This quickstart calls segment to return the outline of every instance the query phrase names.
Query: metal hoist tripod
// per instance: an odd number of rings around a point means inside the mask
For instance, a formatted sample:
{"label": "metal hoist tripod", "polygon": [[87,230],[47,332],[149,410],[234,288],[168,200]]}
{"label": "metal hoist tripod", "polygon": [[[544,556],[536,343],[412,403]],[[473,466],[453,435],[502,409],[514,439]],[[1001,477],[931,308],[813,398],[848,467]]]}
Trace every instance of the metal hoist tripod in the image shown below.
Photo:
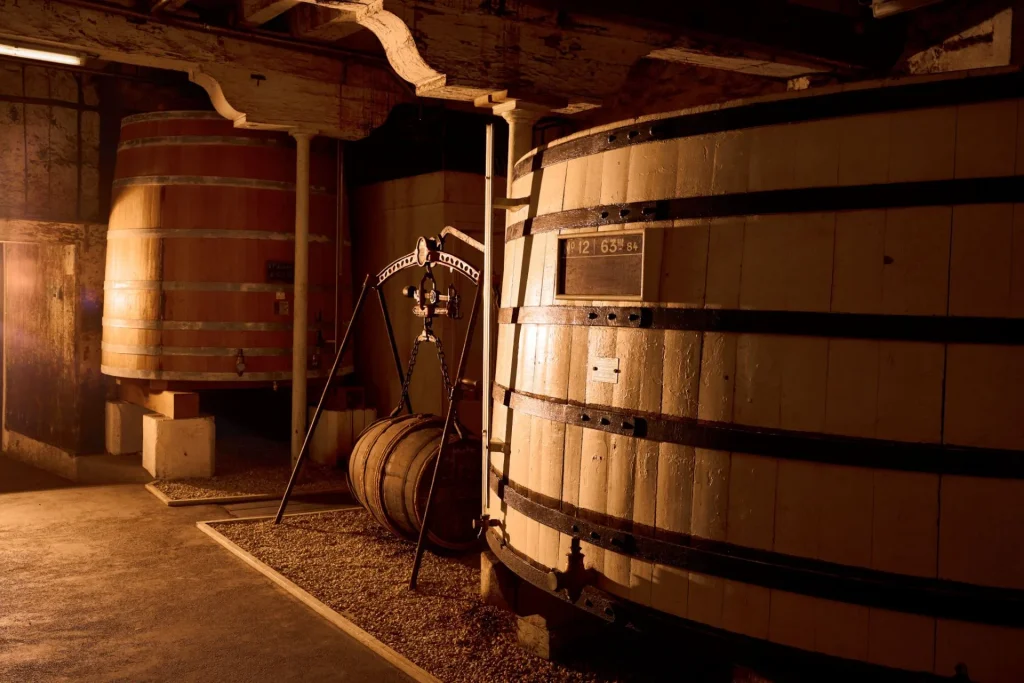
{"label": "metal hoist tripod", "polygon": [[[453,386],[450,376],[442,340],[433,330],[434,316],[442,316],[454,319],[461,319],[460,299],[457,289],[452,285],[448,286],[446,294],[440,294],[429,263],[425,273],[418,287],[410,286],[402,290],[405,296],[414,300],[413,314],[423,319],[423,330],[414,340],[398,403],[390,414],[391,418],[397,416],[409,401],[408,394],[421,343],[426,342],[434,345],[439,363],[444,395],[447,397],[453,394]],[[461,440],[464,436],[463,428],[459,421],[457,409],[458,401],[450,403],[453,414],[453,428]]]}
{"label": "metal hoist tripod", "polygon": [[[434,343],[440,361],[444,390],[448,399],[446,415],[419,536],[409,586],[415,589],[429,527],[435,487],[445,454],[449,431],[453,429],[462,437],[462,427],[458,424],[456,407],[476,323],[481,295],[481,272],[464,260],[444,250],[445,237],[453,236],[483,253],[484,245],[454,228],[446,226],[437,238],[419,238],[413,251],[395,260],[376,275],[367,274],[347,326],[308,429],[275,518],[275,525],[280,523],[304,461],[308,453],[311,441],[342,359],[351,341],[352,331],[369,291],[376,291],[388,337],[391,352],[402,388],[401,398],[392,415],[398,415],[403,405],[413,413],[408,391],[418,353],[419,344],[423,341]],[[417,267],[426,269],[419,286],[406,288],[405,294],[415,300],[414,314],[424,318],[424,329],[414,342],[408,370],[403,372],[382,285],[400,271]],[[437,290],[431,269],[439,265],[463,276],[476,286],[464,341],[454,380],[449,375],[441,341],[433,331],[433,318],[438,315],[460,317],[458,292],[452,287],[443,295]]]}

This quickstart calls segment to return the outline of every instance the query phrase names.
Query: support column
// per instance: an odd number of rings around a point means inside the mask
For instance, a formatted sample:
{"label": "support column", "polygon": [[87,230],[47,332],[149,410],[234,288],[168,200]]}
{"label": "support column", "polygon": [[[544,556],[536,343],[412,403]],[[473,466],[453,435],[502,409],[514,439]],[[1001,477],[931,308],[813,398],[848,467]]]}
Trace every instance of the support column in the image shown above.
{"label": "support column", "polygon": [[501,116],[509,124],[508,153],[508,162],[506,175],[507,185],[507,197],[512,198],[512,184],[514,163],[532,148],[532,137],[533,127],[536,122],[548,113],[548,109],[543,107],[516,100],[509,100],[493,107],[493,112]]}
{"label": "support column", "polygon": [[294,131],[290,134],[296,139],[296,171],[295,198],[296,202],[293,325],[292,394],[291,451],[292,463],[297,459],[301,450],[307,426],[307,352],[308,348],[309,222],[309,167],[311,132]]}

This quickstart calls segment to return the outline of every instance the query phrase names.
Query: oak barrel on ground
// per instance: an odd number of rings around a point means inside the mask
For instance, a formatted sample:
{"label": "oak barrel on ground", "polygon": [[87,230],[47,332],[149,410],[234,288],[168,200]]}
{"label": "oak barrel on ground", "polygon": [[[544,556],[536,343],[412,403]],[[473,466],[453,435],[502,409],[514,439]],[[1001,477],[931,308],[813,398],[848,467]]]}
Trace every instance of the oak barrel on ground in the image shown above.
{"label": "oak barrel on ground", "polygon": [[[434,415],[415,414],[381,419],[369,426],[356,443],[349,461],[349,490],[379,523],[400,537],[414,541],[418,538],[439,448],[444,419]],[[468,548],[477,541],[473,522],[480,510],[479,465],[480,441],[460,438],[452,432],[448,440],[435,491],[428,538],[437,547],[454,550]]]}
{"label": "oak barrel on ground", "polygon": [[584,560],[606,593],[741,643],[758,642],[791,664],[805,651],[812,665],[871,666],[871,676],[926,673],[950,677],[961,663],[975,682],[1024,680],[1024,363],[1024,80],[1016,72],[964,78],[928,78],[832,88],[653,116],[586,131],[530,152],[516,164],[513,197],[530,196],[530,205],[509,215],[498,334],[490,456],[493,481],[487,512],[502,523],[508,550],[542,567],[565,571],[572,536],[581,536]]}
{"label": "oak barrel on ground", "polygon": [[[108,233],[103,325],[102,369],[105,374],[127,378],[208,383],[252,383],[291,379],[295,202],[295,143],[286,134],[238,129],[214,112],[180,111],[129,116],[122,123]],[[315,147],[311,155],[309,340],[311,377],[330,364],[331,348],[324,342],[334,338],[336,245],[335,159],[332,145]]]}

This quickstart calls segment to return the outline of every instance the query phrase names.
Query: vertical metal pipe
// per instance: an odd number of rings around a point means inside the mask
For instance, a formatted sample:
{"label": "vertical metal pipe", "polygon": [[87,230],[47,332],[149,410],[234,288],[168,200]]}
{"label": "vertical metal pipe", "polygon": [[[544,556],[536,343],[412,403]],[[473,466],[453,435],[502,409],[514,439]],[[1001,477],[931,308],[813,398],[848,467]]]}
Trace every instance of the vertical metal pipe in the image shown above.
{"label": "vertical metal pipe", "polygon": [[438,476],[446,448],[448,435],[452,425],[456,400],[456,394],[459,390],[471,347],[478,312],[480,304],[482,282],[478,280],[472,308],[456,374],[452,381],[448,396],[448,407],[439,445],[423,515],[422,524],[418,538],[410,580],[410,589],[415,589],[429,530],[432,506]]}
{"label": "vertical metal pipe", "polygon": [[308,300],[309,278],[308,268],[309,250],[309,163],[311,134],[307,132],[291,132],[296,141],[295,226],[295,250],[293,319],[292,398],[291,443],[291,460],[296,463],[301,452],[307,421],[307,362],[308,340]]}
{"label": "vertical metal pipe", "polygon": [[[375,287],[377,293],[393,359],[395,364],[399,387],[403,386],[405,376],[401,359],[398,351],[394,333],[382,285]],[[408,394],[404,394],[404,402],[410,415],[414,412]],[[392,416],[396,415],[400,404],[392,414]]]}
{"label": "vertical metal pipe", "polygon": [[488,475],[490,459],[491,419],[491,384],[493,276],[492,252],[493,232],[493,123],[488,123],[486,127],[485,158],[485,202],[483,272],[480,285],[483,297],[482,366],[482,442],[483,448],[481,474],[482,478],[482,515],[487,513],[489,501]]}
{"label": "vertical metal pipe", "polygon": [[303,441],[298,456],[295,460],[292,472],[275,518],[275,524],[279,524],[282,518],[305,457],[307,455],[311,439],[320,418],[332,384],[335,379],[344,354],[349,345],[352,329],[365,300],[368,290],[372,288],[372,276],[367,274],[359,295],[355,303],[352,316],[346,328],[345,334],[336,353],[330,372],[325,382],[322,393]]}
{"label": "vertical metal pipe", "polygon": [[340,296],[343,258],[342,260],[343,241],[344,213],[346,207],[344,200],[344,152],[343,143],[340,139],[336,141],[336,208],[335,269],[334,333],[333,339],[336,352],[340,341],[338,337],[340,327]]}

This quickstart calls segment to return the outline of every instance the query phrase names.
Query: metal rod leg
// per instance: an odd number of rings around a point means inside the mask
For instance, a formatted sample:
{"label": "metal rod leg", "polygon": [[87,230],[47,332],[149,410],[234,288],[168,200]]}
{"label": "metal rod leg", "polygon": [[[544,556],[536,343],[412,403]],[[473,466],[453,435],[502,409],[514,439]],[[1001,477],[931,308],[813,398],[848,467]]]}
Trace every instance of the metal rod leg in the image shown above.
{"label": "metal rod leg", "polygon": [[300,451],[295,463],[288,483],[280,504],[274,523],[279,524],[282,518],[305,457],[308,452],[311,440],[319,420],[332,383],[335,378],[343,356],[350,342],[352,329],[371,285],[371,275],[368,274],[365,279],[343,339],[339,348],[319,401],[308,429]]}
{"label": "metal rod leg", "polygon": [[449,403],[442,434],[423,517],[423,521],[418,539],[410,581],[410,589],[415,589],[429,527],[433,499],[439,471],[445,449],[447,438],[453,419],[456,396],[468,359],[468,354],[472,341],[483,283],[478,282],[464,343],[456,375],[449,392]]}
{"label": "metal rod leg", "polygon": [[[381,287],[377,287],[376,289],[393,357],[400,386],[404,383],[404,379],[403,365],[399,355],[395,338],[384,294]],[[411,415],[413,411],[410,398],[407,394],[404,399],[407,409]]]}

